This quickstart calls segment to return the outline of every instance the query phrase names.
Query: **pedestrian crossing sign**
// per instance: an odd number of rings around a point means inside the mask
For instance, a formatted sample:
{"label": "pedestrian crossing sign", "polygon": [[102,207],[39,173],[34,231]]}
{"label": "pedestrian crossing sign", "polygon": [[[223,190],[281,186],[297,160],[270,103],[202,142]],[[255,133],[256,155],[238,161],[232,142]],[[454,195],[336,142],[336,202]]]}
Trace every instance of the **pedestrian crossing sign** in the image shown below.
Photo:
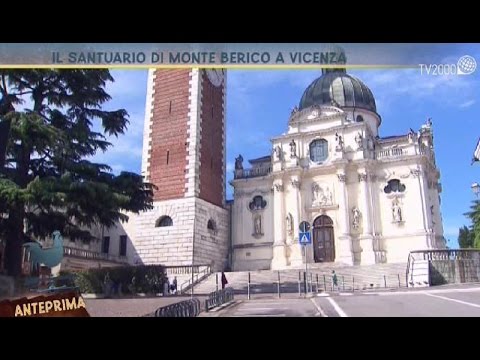
{"label": "pedestrian crossing sign", "polygon": [[310,244],[311,242],[311,233],[309,232],[300,232],[299,235],[299,240],[300,244],[305,245]]}

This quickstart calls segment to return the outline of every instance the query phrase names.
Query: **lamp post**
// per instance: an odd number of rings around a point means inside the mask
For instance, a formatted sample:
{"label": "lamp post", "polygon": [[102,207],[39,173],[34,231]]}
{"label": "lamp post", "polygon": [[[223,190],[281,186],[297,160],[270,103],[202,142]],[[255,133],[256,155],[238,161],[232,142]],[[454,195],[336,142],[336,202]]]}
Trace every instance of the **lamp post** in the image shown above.
{"label": "lamp post", "polygon": [[478,198],[480,191],[480,185],[476,182],[471,185],[471,188],[473,192],[476,196]]}

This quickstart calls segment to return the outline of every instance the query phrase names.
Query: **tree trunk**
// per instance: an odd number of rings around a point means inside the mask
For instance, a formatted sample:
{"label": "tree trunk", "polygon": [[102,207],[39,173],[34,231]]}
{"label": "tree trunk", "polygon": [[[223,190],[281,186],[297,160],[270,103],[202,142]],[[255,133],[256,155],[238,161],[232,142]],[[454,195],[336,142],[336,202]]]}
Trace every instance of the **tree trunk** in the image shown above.
{"label": "tree trunk", "polygon": [[23,221],[24,211],[20,208],[10,214],[9,221],[9,229],[7,233],[5,252],[5,266],[7,271],[7,275],[15,277],[21,275],[22,265],[22,246],[24,241],[23,226]]}

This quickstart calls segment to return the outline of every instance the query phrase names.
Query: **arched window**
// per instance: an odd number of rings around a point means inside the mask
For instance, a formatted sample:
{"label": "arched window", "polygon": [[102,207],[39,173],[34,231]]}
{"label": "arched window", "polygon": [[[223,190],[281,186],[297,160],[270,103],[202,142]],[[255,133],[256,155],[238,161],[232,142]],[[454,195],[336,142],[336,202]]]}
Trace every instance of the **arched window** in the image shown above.
{"label": "arched window", "polygon": [[209,219],[207,225],[207,229],[213,231],[217,230],[216,229],[216,224],[214,220],[213,219]]}
{"label": "arched window", "polygon": [[167,216],[161,216],[156,222],[155,227],[164,227],[171,226],[173,225],[173,221],[172,221],[171,217]]}
{"label": "arched window", "polygon": [[318,163],[324,161],[328,156],[328,142],[324,139],[318,139],[311,142],[309,147],[310,151],[310,157],[311,161]]}
{"label": "arched window", "polygon": [[388,194],[394,192],[403,192],[406,190],[406,186],[399,181],[401,180],[395,179],[391,179],[393,180],[388,181],[387,185],[384,189],[384,192]]}
{"label": "arched window", "polygon": [[259,196],[255,196],[249,204],[249,209],[253,211],[254,210],[261,210],[265,208],[267,204],[267,202],[262,198],[264,197],[257,195]]}
{"label": "arched window", "polygon": [[364,121],[363,116],[359,115],[357,115],[356,120],[356,122],[363,122]]}

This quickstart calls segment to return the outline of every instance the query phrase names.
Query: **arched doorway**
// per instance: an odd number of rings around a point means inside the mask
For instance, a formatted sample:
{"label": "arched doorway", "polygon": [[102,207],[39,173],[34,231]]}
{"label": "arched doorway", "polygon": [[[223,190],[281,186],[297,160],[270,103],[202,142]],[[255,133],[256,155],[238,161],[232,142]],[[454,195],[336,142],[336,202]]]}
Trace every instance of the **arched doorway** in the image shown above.
{"label": "arched doorway", "polygon": [[334,237],[333,222],[331,218],[325,215],[321,215],[314,220],[313,227],[313,236],[314,258],[314,262],[333,262],[335,259],[335,252]]}

